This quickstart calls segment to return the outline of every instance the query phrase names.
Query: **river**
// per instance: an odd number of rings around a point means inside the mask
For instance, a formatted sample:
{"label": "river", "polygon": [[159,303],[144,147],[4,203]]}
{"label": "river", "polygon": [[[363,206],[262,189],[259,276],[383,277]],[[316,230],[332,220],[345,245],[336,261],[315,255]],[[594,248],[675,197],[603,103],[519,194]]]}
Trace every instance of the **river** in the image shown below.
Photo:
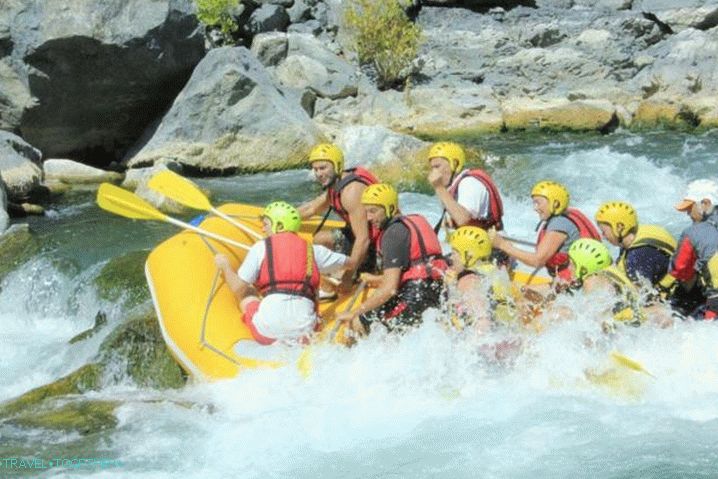
{"label": "river", "polygon": [[[113,383],[87,397],[121,400],[117,427],[92,440],[40,430],[25,430],[0,424],[0,457],[10,457],[21,445],[36,449],[36,457],[47,460],[58,455],[113,459],[112,467],[91,466],[24,471],[28,477],[154,478],[287,477],[297,478],[436,477],[468,478],[581,477],[631,478],[715,477],[718,465],[715,443],[718,432],[718,325],[684,321],[669,329],[639,328],[624,332],[611,346],[639,361],[655,377],[631,372],[629,391],[600,387],[587,381],[585,371],[606,366],[609,362],[596,319],[602,306],[576,298],[567,303],[579,317],[526,340],[524,350],[510,365],[493,364],[478,353],[480,346],[498,338],[478,339],[442,328],[430,313],[422,327],[400,338],[374,334],[351,350],[327,345],[316,349],[314,371],[306,381],[291,367],[274,371],[250,371],[230,381],[189,385],[178,391],[147,390],[125,381]],[[115,217],[96,208],[92,192],[73,192],[49,206],[49,216],[28,220],[43,245],[42,252],[8,276],[0,286],[0,325],[2,350],[0,400],[6,400],[69,373],[91,359],[104,335],[70,346],[67,340],[92,325],[97,310],[105,310],[112,325],[126,312],[97,298],[91,281],[107,259],[138,249],[148,249],[175,231],[170,225]],[[677,236],[690,220],[673,209],[690,180],[718,172],[718,131],[694,135],[677,132],[626,133],[621,131],[608,135],[502,135],[474,142],[498,157],[493,174],[505,197],[506,229],[512,236],[533,240],[537,221],[528,193],[533,182],[550,178],[567,184],[572,194],[571,202],[592,217],[599,204],[610,199],[627,200],[635,205],[641,222],[662,224]],[[237,201],[262,204],[275,199],[302,200],[312,184],[306,170],[237,177],[203,179],[198,182],[214,193],[214,202]],[[435,199],[420,193],[401,193],[403,212],[422,212],[435,222],[441,212]],[[18,472],[0,469],[0,476]]]}

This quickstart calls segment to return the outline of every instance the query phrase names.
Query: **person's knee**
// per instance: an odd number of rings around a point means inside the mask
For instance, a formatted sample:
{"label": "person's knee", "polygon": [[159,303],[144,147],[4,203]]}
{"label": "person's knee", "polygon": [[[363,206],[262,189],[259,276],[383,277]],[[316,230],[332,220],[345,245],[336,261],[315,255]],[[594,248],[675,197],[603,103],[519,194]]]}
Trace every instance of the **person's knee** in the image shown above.
{"label": "person's knee", "polygon": [[[242,311],[246,311],[251,308],[250,307],[250,306],[254,306],[253,303],[256,303],[257,308],[258,307],[260,302],[259,298],[255,296],[248,296],[241,300],[240,307]],[[255,309],[256,311],[256,308],[252,308]]]}
{"label": "person's knee", "polygon": [[333,232],[329,231],[321,231],[314,235],[313,240],[314,244],[321,245],[326,247],[330,249],[334,249],[334,237]]}

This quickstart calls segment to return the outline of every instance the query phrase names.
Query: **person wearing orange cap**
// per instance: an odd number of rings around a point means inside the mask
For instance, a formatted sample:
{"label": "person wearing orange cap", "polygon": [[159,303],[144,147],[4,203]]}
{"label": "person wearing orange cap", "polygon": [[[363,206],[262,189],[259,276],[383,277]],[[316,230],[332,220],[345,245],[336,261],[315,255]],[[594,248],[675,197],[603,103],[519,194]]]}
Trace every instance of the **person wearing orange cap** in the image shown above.
{"label": "person wearing orange cap", "polygon": [[674,207],[679,211],[685,212],[694,223],[684,230],[678,242],[678,247],[672,258],[669,273],[659,284],[664,291],[671,292],[675,289],[676,279],[687,292],[697,285],[705,298],[705,303],[690,314],[693,318],[711,320],[718,318],[718,207],[718,182],[708,179],[699,179],[690,183],[683,200]]}
{"label": "person wearing orange cap", "polygon": [[356,265],[355,269],[346,270],[342,279],[342,289],[349,289],[357,269],[364,271],[372,271],[375,260],[375,253],[371,244],[372,237],[377,232],[371,232],[365,207],[360,200],[363,192],[368,185],[379,183],[378,179],[369,171],[361,167],[345,169],[343,151],[337,146],[330,143],[324,143],[314,146],[309,155],[308,162],[317,181],[323,190],[319,196],[297,208],[303,219],[325,211],[327,215],[333,210],[347,223],[344,228],[331,231],[320,231],[324,223],[322,222],[315,233],[313,242],[350,256],[352,264]]}

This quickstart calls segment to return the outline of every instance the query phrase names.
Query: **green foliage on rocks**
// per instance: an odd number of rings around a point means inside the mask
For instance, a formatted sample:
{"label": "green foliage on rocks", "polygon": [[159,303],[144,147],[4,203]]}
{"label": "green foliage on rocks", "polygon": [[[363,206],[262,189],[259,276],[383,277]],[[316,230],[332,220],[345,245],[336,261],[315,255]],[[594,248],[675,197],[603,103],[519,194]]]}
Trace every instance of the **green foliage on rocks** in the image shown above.
{"label": "green foliage on rocks", "polygon": [[214,26],[218,27],[225,41],[229,43],[233,43],[232,34],[237,31],[239,27],[235,19],[234,12],[239,9],[241,0],[196,0],[197,8],[197,17],[204,25],[213,27]]}
{"label": "green foliage on rocks", "polygon": [[22,226],[18,225],[0,236],[0,281],[9,273],[24,263],[37,254],[40,249],[39,243],[36,239],[30,232],[26,225]]}
{"label": "green foliage on rocks", "polygon": [[408,76],[412,62],[417,58],[422,39],[421,28],[410,20],[404,10],[402,0],[350,0],[344,12],[344,23],[349,32],[352,46],[358,57],[360,64],[371,64],[376,69],[380,88],[389,88],[398,84]]}
{"label": "green foliage on rocks", "polygon": [[106,375],[114,375],[117,381],[127,377],[139,386],[163,389],[170,388],[179,388],[185,385],[186,376],[170,354],[163,339],[155,313],[147,313],[127,320],[117,328],[105,339],[100,347],[100,362]]}
{"label": "green foliage on rocks", "polygon": [[101,367],[95,364],[88,364],[68,375],[52,383],[34,389],[0,406],[0,418],[13,415],[33,408],[49,399],[72,394],[80,394],[86,391],[98,389],[101,375]]}
{"label": "green foliage on rocks", "polygon": [[64,431],[76,431],[83,435],[95,433],[104,429],[113,428],[118,424],[114,412],[119,403],[115,401],[85,400],[67,402],[56,407],[43,410],[35,410],[25,411],[11,419],[11,423],[23,427],[40,428]]}
{"label": "green foliage on rocks", "polygon": [[135,251],[123,256],[111,259],[102,269],[94,281],[101,299],[109,301],[117,301],[124,297],[125,305],[129,309],[151,299],[144,274],[144,264],[148,255],[148,251]]}
{"label": "green foliage on rocks", "polygon": [[116,328],[102,343],[96,362],[88,364],[60,379],[27,392],[0,405],[0,422],[8,422],[17,426],[79,432],[83,435],[92,434],[116,426],[117,422],[114,411],[120,403],[116,401],[84,399],[83,392],[101,390],[103,384],[129,380],[142,387],[162,389],[183,387],[188,378],[171,356],[162,338],[157,319],[153,313],[145,313],[129,319]]}

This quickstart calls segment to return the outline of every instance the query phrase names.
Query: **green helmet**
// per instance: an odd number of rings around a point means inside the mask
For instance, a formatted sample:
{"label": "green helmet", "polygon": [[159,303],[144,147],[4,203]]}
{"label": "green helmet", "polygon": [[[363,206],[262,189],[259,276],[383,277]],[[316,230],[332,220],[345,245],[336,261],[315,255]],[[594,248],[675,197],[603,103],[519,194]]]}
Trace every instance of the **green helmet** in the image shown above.
{"label": "green helmet", "polygon": [[298,211],[295,207],[288,203],[283,201],[275,201],[266,206],[261,216],[268,218],[271,222],[271,232],[276,233],[286,231],[295,232],[299,231],[302,221]]}
{"label": "green helmet", "polygon": [[575,267],[575,275],[577,280],[581,281],[587,276],[595,273],[611,265],[612,259],[608,248],[601,242],[594,239],[586,238],[582,238],[573,242],[569,248],[568,255]]}

